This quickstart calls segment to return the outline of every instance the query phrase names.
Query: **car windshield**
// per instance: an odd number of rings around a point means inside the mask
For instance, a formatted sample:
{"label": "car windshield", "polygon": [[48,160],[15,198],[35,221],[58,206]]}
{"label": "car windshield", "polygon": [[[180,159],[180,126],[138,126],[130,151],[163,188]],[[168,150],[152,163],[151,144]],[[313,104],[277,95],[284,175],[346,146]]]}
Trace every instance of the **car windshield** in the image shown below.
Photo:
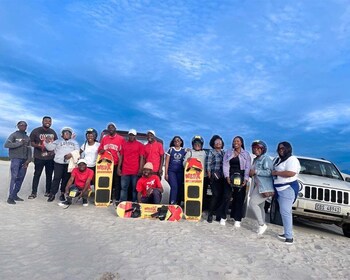
{"label": "car windshield", "polygon": [[299,158],[299,160],[301,167],[300,174],[306,174],[313,175],[330,178],[341,180],[343,180],[343,179],[340,173],[334,165],[330,163],[326,162],[308,159],[305,159]]}

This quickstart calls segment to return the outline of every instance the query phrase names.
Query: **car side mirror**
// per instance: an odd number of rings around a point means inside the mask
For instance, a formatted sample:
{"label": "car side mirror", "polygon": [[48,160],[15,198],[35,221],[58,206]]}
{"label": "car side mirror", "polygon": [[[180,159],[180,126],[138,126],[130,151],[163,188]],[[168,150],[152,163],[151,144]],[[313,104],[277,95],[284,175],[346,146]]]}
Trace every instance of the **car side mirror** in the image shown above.
{"label": "car side mirror", "polygon": [[345,180],[346,182],[350,182],[350,177],[346,177]]}

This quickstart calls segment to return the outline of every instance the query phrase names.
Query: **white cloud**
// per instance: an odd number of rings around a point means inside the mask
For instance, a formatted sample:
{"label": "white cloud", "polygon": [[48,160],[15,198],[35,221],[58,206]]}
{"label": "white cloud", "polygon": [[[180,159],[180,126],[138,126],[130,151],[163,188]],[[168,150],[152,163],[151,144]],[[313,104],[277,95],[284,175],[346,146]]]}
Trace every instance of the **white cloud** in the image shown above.
{"label": "white cloud", "polygon": [[327,107],[307,113],[305,117],[300,122],[303,126],[306,131],[320,130],[327,129],[335,129],[344,133],[346,131],[349,129],[348,125],[348,121],[350,118],[350,108],[349,104],[335,104],[335,105]]}

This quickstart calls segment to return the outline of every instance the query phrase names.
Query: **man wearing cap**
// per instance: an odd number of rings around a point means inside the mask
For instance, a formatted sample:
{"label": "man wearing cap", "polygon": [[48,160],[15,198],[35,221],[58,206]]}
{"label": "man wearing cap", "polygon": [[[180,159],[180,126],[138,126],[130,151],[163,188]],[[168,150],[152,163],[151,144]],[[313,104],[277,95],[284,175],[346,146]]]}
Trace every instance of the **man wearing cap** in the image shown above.
{"label": "man wearing cap", "polygon": [[71,205],[72,201],[71,197],[69,197],[69,189],[75,186],[79,189],[80,195],[83,199],[83,206],[88,206],[88,196],[90,188],[91,181],[94,176],[94,171],[88,168],[87,167],[87,163],[85,159],[79,159],[77,163],[77,167],[76,167],[72,170],[71,175],[65,189],[66,200],[62,202],[59,203],[60,206],[66,206]]}
{"label": "man wearing cap", "polygon": [[125,142],[121,151],[118,166],[118,173],[121,177],[121,193],[120,200],[124,201],[128,200],[128,189],[130,184],[132,188],[132,201],[135,202],[137,201],[137,197],[136,184],[138,179],[142,174],[142,168],[144,160],[144,146],[140,142],[136,140],[137,133],[135,129],[131,129],[128,133],[128,141]]}
{"label": "man wearing cap", "polygon": [[45,147],[48,151],[54,151],[55,154],[54,159],[54,175],[50,192],[47,202],[52,202],[55,198],[56,193],[58,192],[59,186],[61,183],[60,190],[61,190],[60,201],[65,201],[64,193],[66,185],[70,177],[70,173],[68,171],[68,166],[69,160],[72,156],[72,151],[78,151],[79,154],[80,148],[78,142],[72,138],[73,133],[73,129],[69,127],[65,127],[61,129],[61,135],[62,139],[60,139],[53,141],[52,137],[47,137],[44,143]]}
{"label": "man wearing cap", "polygon": [[156,134],[153,130],[149,130],[147,131],[147,135],[148,143],[144,146],[145,160],[147,162],[151,162],[153,165],[153,173],[157,175],[161,178],[163,172],[162,170],[164,159],[164,151],[163,146],[161,143],[157,142],[155,138]]}
{"label": "man wearing cap", "polygon": [[20,190],[25,177],[28,165],[32,159],[32,151],[30,145],[30,138],[26,135],[27,123],[24,121],[18,121],[17,126],[18,130],[11,134],[5,142],[4,147],[9,149],[9,156],[11,160],[11,164],[10,168],[11,172],[11,178],[9,190],[9,196],[6,203],[12,204],[16,204],[16,201],[23,201],[23,199],[17,196]]}
{"label": "man wearing cap", "polygon": [[42,120],[42,126],[34,129],[30,134],[31,146],[34,147],[34,174],[32,184],[32,192],[27,199],[36,199],[37,195],[38,186],[41,175],[45,166],[46,184],[45,196],[49,196],[51,188],[52,179],[52,175],[54,170],[54,152],[46,150],[44,143],[47,137],[49,137],[54,140],[58,139],[56,132],[50,128],[52,123],[52,118],[48,116],[44,116]]}
{"label": "man wearing cap", "polygon": [[154,170],[153,165],[152,163],[148,162],[144,165],[143,170],[143,176],[138,180],[136,190],[137,188],[138,194],[138,202],[141,203],[160,204],[161,202],[163,190],[160,179],[157,175],[152,174],[152,170]]}
{"label": "man wearing cap", "polygon": [[112,186],[111,201],[115,197],[116,202],[120,201],[120,193],[121,189],[120,184],[120,177],[118,174],[118,165],[119,161],[120,153],[125,142],[124,138],[117,134],[116,130],[117,126],[112,122],[107,125],[107,127],[109,134],[103,137],[99,146],[98,151],[101,155],[106,151],[108,151],[112,154],[114,162],[114,168],[113,175]]}

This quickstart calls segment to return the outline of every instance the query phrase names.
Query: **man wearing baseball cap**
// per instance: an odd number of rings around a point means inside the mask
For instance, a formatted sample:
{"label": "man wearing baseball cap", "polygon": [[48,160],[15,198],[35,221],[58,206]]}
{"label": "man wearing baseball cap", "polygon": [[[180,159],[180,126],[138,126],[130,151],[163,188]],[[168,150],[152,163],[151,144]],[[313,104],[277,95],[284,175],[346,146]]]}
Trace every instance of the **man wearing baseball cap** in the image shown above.
{"label": "man wearing baseball cap", "polygon": [[154,130],[148,130],[147,132],[147,136],[148,142],[145,146],[144,148],[145,152],[145,161],[153,164],[153,173],[157,175],[161,178],[163,172],[162,170],[164,159],[164,152],[163,145],[159,142],[156,141],[155,137],[156,135]]}
{"label": "man wearing baseball cap", "polygon": [[77,163],[77,167],[76,167],[72,170],[70,178],[66,185],[65,192],[66,200],[62,202],[59,203],[60,206],[66,206],[71,205],[72,201],[71,197],[69,197],[69,191],[72,187],[76,186],[79,190],[80,191],[80,195],[83,199],[83,206],[88,206],[88,200],[87,200],[90,188],[91,181],[94,176],[94,171],[88,168],[87,167],[87,163],[85,159],[79,159]]}
{"label": "man wearing baseball cap", "polygon": [[[130,129],[128,133],[128,141],[125,142],[121,151],[118,166],[118,175],[121,176],[121,193],[120,200],[123,201],[131,200],[136,203],[137,197],[136,184],[138,179],[142,174],[142,170],[144,159],[144,145],[137,141],[136,138],[137,133],[135,129]],[[129,185],[132,189],[132,198],[128,199],[128,195]]]}
{"label": "man wearing baseball cap", "polygon": [[108,134],[102,138],[98,151],[99,154],[103,154],[105,151],[109,151],[112,154],[114,162],[113,178],[112,183],[112,187],[111,200],[115,199],[117,204],[120,200],[120,193],[121,189],[120,182],[120,177],[118,174],[118,166],[120,153],[122,149],[125,142],[124,138],[117,134],[116,127],[115,123],[110,122],[107,126]]}
{"label": "man wearing baseball cap", "polygon": [[32,158],[32,151],[30,145],[30,139],[26,133],[27,125],[26,121],[18,121],[17,126],[18,130],[11,134],[5,142],[4,147],[9,149],[9,156],[11,160],[11,168],[10,166],[11,174],[11,178],[7,203],[12,204],[16,204],[16,201],[23,201],[23,198],[18,197],[18,193],[20,190],[24,179],[26,174],[27,168]]}

